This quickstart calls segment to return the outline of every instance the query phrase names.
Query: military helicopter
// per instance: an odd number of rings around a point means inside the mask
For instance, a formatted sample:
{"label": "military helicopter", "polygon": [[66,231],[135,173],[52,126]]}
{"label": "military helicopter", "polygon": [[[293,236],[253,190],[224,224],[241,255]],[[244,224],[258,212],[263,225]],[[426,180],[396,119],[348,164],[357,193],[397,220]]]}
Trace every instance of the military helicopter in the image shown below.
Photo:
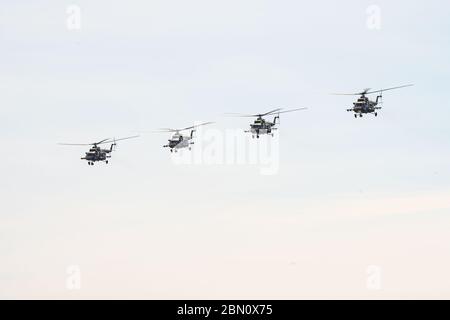
{"label": "military helicopter", "polygon": [[[409,84],[407,85],[403,85],[401,86],[384,89],[374,91],[370,91],[370,88],[366,89],[359,93],[354,93],[346,94],[338,93],[333,95],[360,95],[356,102],[353,103],[353,108],[347,109],[348,112],[354,112],[355,118],[359,117],[363,117],[363,114],[373,113],[376,117],[378,114],[377,110],[381,109],[377,104],[382,103],[383,93],[385,91],[403,88],[413,86],[413,84]],[[381,93],[377,96],[375,101],[371,101],[366,95],[374,93]]]}
{"label": "military helicopter", "polygon": [[[195,129],[200,126],[208,125],[214,122],[207,122],[180,129],[162,128],[155,132],[168,132],[173,133],[172,137],[168,140],[168,144],[162,147],[169,147],[171,152],[178,152],[179,149],[187,148],[191,151],[191,147],[194,143],[193,141]],[[191,130],[190,135],[184,135],[180,132],[190,130]]]}
{"label": "military helicopter", "polygon": [[[88,165],[94,165],[94,163],[102,161],[108,164],[111,157],[111,153],[114,151],[118,141],[136,138],[140,136],[132,136],[124,138],[116,139],[110,139],[110,138],[102,140],[98,142],[91,143],[85,144],[77,144],[59,143],[59,145],[78,146],[92,146],[89,151],[84,154],[86,155],[80,159],[88,161]],[[111,143],[110,149],[103,149],[99,146],[103,144],[108,144]]]}
{"label": "military helicopter", "polygon": [[[306,108],[300,108],[289,110],[282,111],[284,110],[280,108],[261,114],[251,114],[253,115],[234,113],[227,113],[226,115],[230,116],[243,117],[256,117],[256,118],[253,124],[250,124],[250,130],[244,131],[252,133],[252,138],[259,138],[260,134],[269,134],[273,137],[274,135],[272,131],[278,129],[274,127],[280,123],[280,114],[302,110],[308,109]],[[273,122],[268,121],[263,118],[264,116],[275,115]]]}

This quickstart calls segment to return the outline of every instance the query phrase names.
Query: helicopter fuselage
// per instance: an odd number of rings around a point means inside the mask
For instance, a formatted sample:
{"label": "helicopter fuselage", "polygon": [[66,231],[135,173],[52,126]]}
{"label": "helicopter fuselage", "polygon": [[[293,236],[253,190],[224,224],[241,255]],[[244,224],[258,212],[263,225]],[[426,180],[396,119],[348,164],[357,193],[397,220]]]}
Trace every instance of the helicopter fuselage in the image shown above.
{"label": "helicopter fuselage", "polygon": [[189,147],[190,149],[190,145],[194,143],[190,141],[192,140],[192,134],[189,136],[179,134],[175,134],[172,138],[168,140],[168,144],[163,146],[170,148],[171,152],[175,151],[176,153],[178,149],[188,148]]}
{"label": "helicopter fuselage", "polygon": [[264,134],[272,134],[272,131],[277,129],[273,127],[277,124],[276,123],[278,117],[275,117],[273,122],[268,121],[264,119],[260,116],[259,118],[255,120],[253,124],[250,124],[250,130],[246,132],[248,132],[252,133],[253,138],[256,134],[257,139],[258,137],[259,139],[259,135]]}
{"label": "helicopter fuselage", "polygon": [[95,162],[106,161],[104,162],[108,163],[108,159],[111,158],[111,150],[113,149],[102,149],[98,147],[94,147],[84,154],[86,155],[80,159],[88,161],[89,164],[93,164]]}
{"label": "helicopter fuselage", "polygon": [[353,103],[353,107],[349,109],[347,109],[347,111],[355,113],[355,117],[359,116],[362,117],[362,114],[366,114],[373,113],[377,116],[377,110],[382,108],[381,107],[377,107],[380,96],[377,97],[376,101],[372,101],[367,98],[366,96],[362,95],[357,101]]}

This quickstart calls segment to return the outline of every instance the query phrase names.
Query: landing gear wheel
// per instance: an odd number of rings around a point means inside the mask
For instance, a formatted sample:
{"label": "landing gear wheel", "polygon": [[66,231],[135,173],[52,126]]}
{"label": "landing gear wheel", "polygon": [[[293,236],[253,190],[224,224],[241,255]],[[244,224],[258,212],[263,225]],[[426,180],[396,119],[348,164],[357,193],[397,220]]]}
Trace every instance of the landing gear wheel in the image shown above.
{"label": "landing gear wheel", "polygon": [[191,147],[188,148],[190,152],[192,149]]}
{"label": "landing gear wheel", "polygon": [[353,116],[356,118],[359,116],[356,114]]}
{"label": "landing gear wheel", "polygon": [[258,140],[259,139],[259,135],[257,135]]}
{"label": "landing gear wheel", "polygon": [[110,162],[106,161],[106,165],[107,164]]}
{"label": "landing gear wheel", "polygon": [[376,118],[378,114],[376,113],[378,112],[375,112],[375,116]]}
{"label": "landing gear wheel", "polygon": [[173,153],[173,149],[170,149],[170,152]]}
{"label": "landing gear wheel", "polygon": [[364,116],[362,114],[358,115],[362,118]]}

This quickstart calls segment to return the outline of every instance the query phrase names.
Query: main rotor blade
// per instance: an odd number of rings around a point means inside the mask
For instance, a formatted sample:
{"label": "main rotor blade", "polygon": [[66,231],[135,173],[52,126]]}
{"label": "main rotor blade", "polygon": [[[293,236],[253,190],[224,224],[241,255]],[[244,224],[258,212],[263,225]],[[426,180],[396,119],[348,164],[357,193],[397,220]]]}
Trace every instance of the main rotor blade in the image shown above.
{"label": "main rotor blade", "polygon": [[135,135],[135,136],[126,137],[117,139],[109,139],[97,144],[105,144],[119,141],[131,139],[140,137],[139,135]]}
{"label": "main rotor blade", "polygon": [[383,89],[375,91],[367,92],[366,94],[378,93],[381,92],[397,89],[408,87],[410,87],[414,85],[415,84],[407,84],[409,85],[405,85],[389,88]]}
{"label": "main rotor blade", "polygon": [[140,132],[147,133],[163,133],[178,132],[178,130],[177,129],[167,128],[159,128],[159,129],[152,131],[142,131]]}
{"label": "main rotor blade", "polygon": [[257,117],[260,115],[250,115],[246,114],[234,113],[225,113],[225,115],[235,117]]}
{"label": "main rotor blade", "polygon": [[336,95],[351,96],[356,96],[365,94],[369,94],[382,92],[386,91],[391,90],[408,87],[415,85],[413,84],[407,84],[409,85],[405,85],[389,88],[373,91],[368,91],[371,89],[366,89],[362,92],[358,93],[332,93],[332,95]]}
{"label": "main rotor blade", "polygon": [[362,92],[354,93],[330,93],[333,95],[338,95],[349,96],[353,96],[364,95],[368,93],[368,91],[372,88],[368,88],[364,89]]}
{"label": "main rotor blade", "polygon": [[275,113],[280,113],[278,112],[282,110],[282,108],[278,108],[273,110],[257,116],[264,116],[269,115]]}
{"label": "main rotor blade", "polygon": [[109,140],[112,140],[109,138],[105,139],[104,139],[98,142],[90,144],[92,145],[96,145],[104,143]]}
{"label": "main rotor blade", "polygon": [[197,127],[214,123],[215,122],[207,122],[203,123],[180,129],[166,128],[161,128],[156,131],[152,131],[150,132],[157,133],[174,132],[178,132],[187,130],[196,128]]}
{"label": "main rotor blade", "polygon": [[359,92],[361,93],[331,93],[331,95],[346,96],[358,96],[364,94],[364,92]]}
{"label": "main rotor blade", "polygon": [[58,143],[58,145],[73,146],[90,146],[93,144],[80,144],[64,143]]}
{"label": "main rotor blade", "polygon": [[77,146],[88,146],[101,144],[108,140],[110,140],[110,138],[106,138],[108,139],[104,139],[98,142],[82,144],[63,143],[57,143],[60,145]]}
{"label": "main rotor blade", "polygon": [[261,117],[272,114],[272,113],[276,113],[281,110],[282,110],[282,108],[278,108],[273,110],[272,110],[268,112],[261,114],[250,114],[232,113],[225,113],[225,115],[233,116],[238,117]]}
{"label": "main rotor blade", "polygon": [[76,146],[93,146],[98,145],[105,144],[118,141],[135,138],[139,137],[139,135],[134,136],[117,139],[112,139],[110,138],[104,139],[98,142],[85,144],[81,144],[63,143],[58,143],[59,145]]}
{"label": "main rotor blade", "polygon": [[302,108],[293,109],[284,111],[278,112],[275,114],[279,114],[293,112],[307,109],[306,107],[302,107]]}
{"label": "main rotor blade", "polygon": [[214,123],[215,122],[207,122],[203,123],[196,125],[191,126],[186,128],[176,130],[179,131],[183,131],[196,128],[197,127],[206,125]]}

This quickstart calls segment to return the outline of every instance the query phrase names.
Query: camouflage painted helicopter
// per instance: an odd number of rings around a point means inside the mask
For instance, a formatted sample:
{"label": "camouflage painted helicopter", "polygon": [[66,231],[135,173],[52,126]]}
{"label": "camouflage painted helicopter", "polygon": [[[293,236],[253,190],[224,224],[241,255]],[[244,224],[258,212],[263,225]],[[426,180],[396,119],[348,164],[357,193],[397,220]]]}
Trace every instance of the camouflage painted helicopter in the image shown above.
{"label": "camouflage painted helicopter", "polygon": [[[355,118],[364,116],[362,114],[368,114],[373,113],[376,117],[378,114],[377,110],[382,109],[377,105],[382,102],[383,92],[385,91],[403,88],[413,86],[413,84],[409,84],[407,85],[403,85],[401,86],[384,89],[373,91],[369,88],[359,93],[342,94],[338,93],[333,95],[360,95],[356,102],[353,103],[353,107],[346,110],[349,112],[354,112]],[[377,96],[375,101],[371,101],[366,95],[374,93],[381,93]]]}
{"label": "camouflage painted helicopter", "polygon": [[[88,161],[88,165],[94,165],[95,162],[104,162],[108,165],[111,154],[115,149],[117,145],[117,141],[125,140],[140,137],[138,136],[132,136],[124,138],[116,139],[110,139],[110,138],[102,140],[101,141],[87,144],[76,144],[60,143],[60,145],[77,146],[91,146],[90,151],[86,152],[84,157],[80,159]],[[111,143],[110,149],[103,149],[99,146],[103,144],[108,144]]]}
{"label": "camouflage painted helicopter", "polygon": [[[166,132],[173,133],[172,137],[168,140],[168,144],[163,146],[169,148],[171,152],[178,152],[179,149],[187,148],[191,151],[191,145],[193,145],[194,131],[195,133],[197,127],[214,123],[212,122],[203,123],[180,129],[164,128],[160,129],[155,132]],[[191,130],[190,135],[184,135],[180,132]]]}
{"label": "camouflage painted helicopter", "polygon": [[[273,132],[271,131],[277,130],[276,125],[280,123],[279,118],[280,120],[280,114],[302,110],[308,109],[306,108],[300,108],[283,111],[282,107],[262,114],[251,114],[253,115],[234,113],[227,113],[226,115],[230,116],[241,117],[256,117],[256,118],[253,124],[250,124],[250,130],[244,131],[252,133],[252,138],[258,138],[262,134],[270,134],[273,138]],[[264,116],[275,115],[273,122],[268,121],[263,118]]]}

